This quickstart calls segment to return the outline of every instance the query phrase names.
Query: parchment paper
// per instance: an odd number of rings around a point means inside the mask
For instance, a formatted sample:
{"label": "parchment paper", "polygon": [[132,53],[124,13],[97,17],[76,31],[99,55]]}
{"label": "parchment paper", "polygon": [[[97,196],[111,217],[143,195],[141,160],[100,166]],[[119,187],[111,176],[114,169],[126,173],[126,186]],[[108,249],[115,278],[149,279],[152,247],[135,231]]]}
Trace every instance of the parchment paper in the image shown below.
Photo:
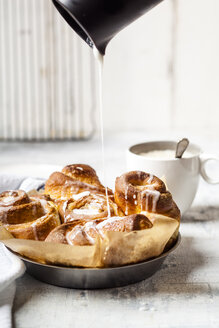
{"label": "parchment paper", "polygon": [[151,258],[159,256],[163,251],[167,243],[173,234],[178,228],[179,224],[176,220],[165,216],[154,214],[153,219],[153,227],[148,229],[126,233],[127,232],[107,232],[104,239],[97,238],[94,246],[74,246],[55,243],[50,243],[42,241],[15,239],[4,227],[0,227],[0,241],[4,243],[7,247],[23,256],[36,261],[42,263],[66,266],[81,267],[100,267],[119,266],[127,264],[136,263]]}

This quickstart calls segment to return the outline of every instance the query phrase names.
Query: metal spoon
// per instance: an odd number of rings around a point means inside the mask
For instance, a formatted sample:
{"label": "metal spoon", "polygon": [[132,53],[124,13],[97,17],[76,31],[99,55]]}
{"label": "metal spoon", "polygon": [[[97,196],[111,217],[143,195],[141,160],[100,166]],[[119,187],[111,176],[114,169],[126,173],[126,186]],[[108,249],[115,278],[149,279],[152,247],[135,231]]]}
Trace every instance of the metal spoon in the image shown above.
{"label": "metal spoon", "polygon": [[187,148],[189,144],[189,140],[186,138],[184,138],[178,142],[176,148],[175,158],[181,158]]}

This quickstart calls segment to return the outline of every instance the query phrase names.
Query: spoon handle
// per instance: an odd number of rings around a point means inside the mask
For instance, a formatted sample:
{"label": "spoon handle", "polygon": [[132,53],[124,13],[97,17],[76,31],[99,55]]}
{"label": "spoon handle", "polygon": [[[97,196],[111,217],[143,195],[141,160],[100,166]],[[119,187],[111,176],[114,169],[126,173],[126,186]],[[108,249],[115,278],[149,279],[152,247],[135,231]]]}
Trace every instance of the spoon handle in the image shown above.
{"label": "spoon handle", "polygon": [[176,149],[175,158],[181,158],[183,154],[187,148],[189,144],[189,140],[186,138],[184,138],[178,142],[177,145]]}

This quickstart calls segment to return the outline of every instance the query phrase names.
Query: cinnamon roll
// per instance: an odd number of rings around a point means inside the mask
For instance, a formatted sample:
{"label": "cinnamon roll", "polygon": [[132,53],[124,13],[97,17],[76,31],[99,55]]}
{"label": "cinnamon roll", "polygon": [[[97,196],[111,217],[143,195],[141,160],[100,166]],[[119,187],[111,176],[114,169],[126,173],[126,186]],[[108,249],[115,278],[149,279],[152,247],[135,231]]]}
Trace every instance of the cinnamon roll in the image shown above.
{"label": "cinnamon roll", "polygon": [[132,171],[127,173],[126,173],[116,179],[115,188],[115,200],[118,205],[123,211],[127,215],[134,214],[138,214],[143,212],[152,213],[156,213],[168,216],[180,220],[180,212],[173,200],[170,192],[166,190],[164,182],[157,177],[153,175],[140,171]]}
{"label": "cinnamon roll", "polygon": [[108,202],[106,196],[99,194],[92,194],[88,191],[84,192],[82,197],[79,197],[81,194],[73,196],[73,198],[65,201],[58,201],[58,206],[60,215],[62,219],[62,222],[69,222],[75,220],[87,220],[87,221],[96,219],[100,219],[105,218],[109,216],[124,216],[123,212],[118,208],[117,204],[110,199],[109,197]]}
{"label": "cinnamon roll", "polygon": [[104,233],[108,231],[113,231],[128,232],[152,228],[153,225],[146,216],[140,214],[138,215],[133,215],[122,217],[112,217],[104,220],[102,219],[92,220],[94,221],[75,220],[75,221],[63,224],[51,231],[45,241],[50,242],[82,246],[89,245],[93,245],[97,236],[104,239]]}
{"label": "cinnamon roll", "polygon": [[[77,164],[69,165],[63,168],[62,172],[54,172],[49,178],[46,182],[45,187],[45,193],[50,195],[51,199],[58,199],[67,200],[71,198],[75,195],[88,191],[92,193],[96,193],[105,195],[106,191],[105,187],[101,184],[95,170],[87,165]],[[113,197],[112,191],[107,187],[109,197]]]}
{"label": "cinnamon roll", "polygon": [[24,191],[20,190],[16,190],[12,191],[6,191],[0,194],[0,225],[3,225],[15,238],[26,239],[40,240],[44,240],[51,231],[60,224],[59,214],[55,206],[50,200],[49,196],[43,195],[38,195],[29,197]]}

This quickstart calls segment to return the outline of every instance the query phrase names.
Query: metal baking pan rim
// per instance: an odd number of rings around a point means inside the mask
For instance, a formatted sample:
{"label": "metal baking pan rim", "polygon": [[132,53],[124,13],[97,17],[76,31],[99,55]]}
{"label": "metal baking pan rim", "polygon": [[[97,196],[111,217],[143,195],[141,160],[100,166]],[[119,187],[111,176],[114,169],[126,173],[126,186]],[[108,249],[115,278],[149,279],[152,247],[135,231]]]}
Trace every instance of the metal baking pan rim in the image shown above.
{"label": "metal baking pan rim", "polygon": [[46,264],[41,263],[22,256],[20,254],[13,251],[8,247],[7,248],[8,250],[17,256],[22,260],[41,266],[52,268],[67,270],[76,270],[74,271],[81,270],[85,270],[100,271],[98,270],[105,271],[116,270],[120,270],[123,268],[127,268],[136,266],[141,265],[147,262],[152,262],[167,256],[171,253],[178,247],[181,242],[181,235],[182,234],[178,233],[178,237],[176,242],[173,247],[172,247],[167,251],[161,254],[161,255],[154,258],[139,262],[131,264],[121,266],[97,268],[87,267],[88,268],[80,267],[71,267],[54,265]]}

